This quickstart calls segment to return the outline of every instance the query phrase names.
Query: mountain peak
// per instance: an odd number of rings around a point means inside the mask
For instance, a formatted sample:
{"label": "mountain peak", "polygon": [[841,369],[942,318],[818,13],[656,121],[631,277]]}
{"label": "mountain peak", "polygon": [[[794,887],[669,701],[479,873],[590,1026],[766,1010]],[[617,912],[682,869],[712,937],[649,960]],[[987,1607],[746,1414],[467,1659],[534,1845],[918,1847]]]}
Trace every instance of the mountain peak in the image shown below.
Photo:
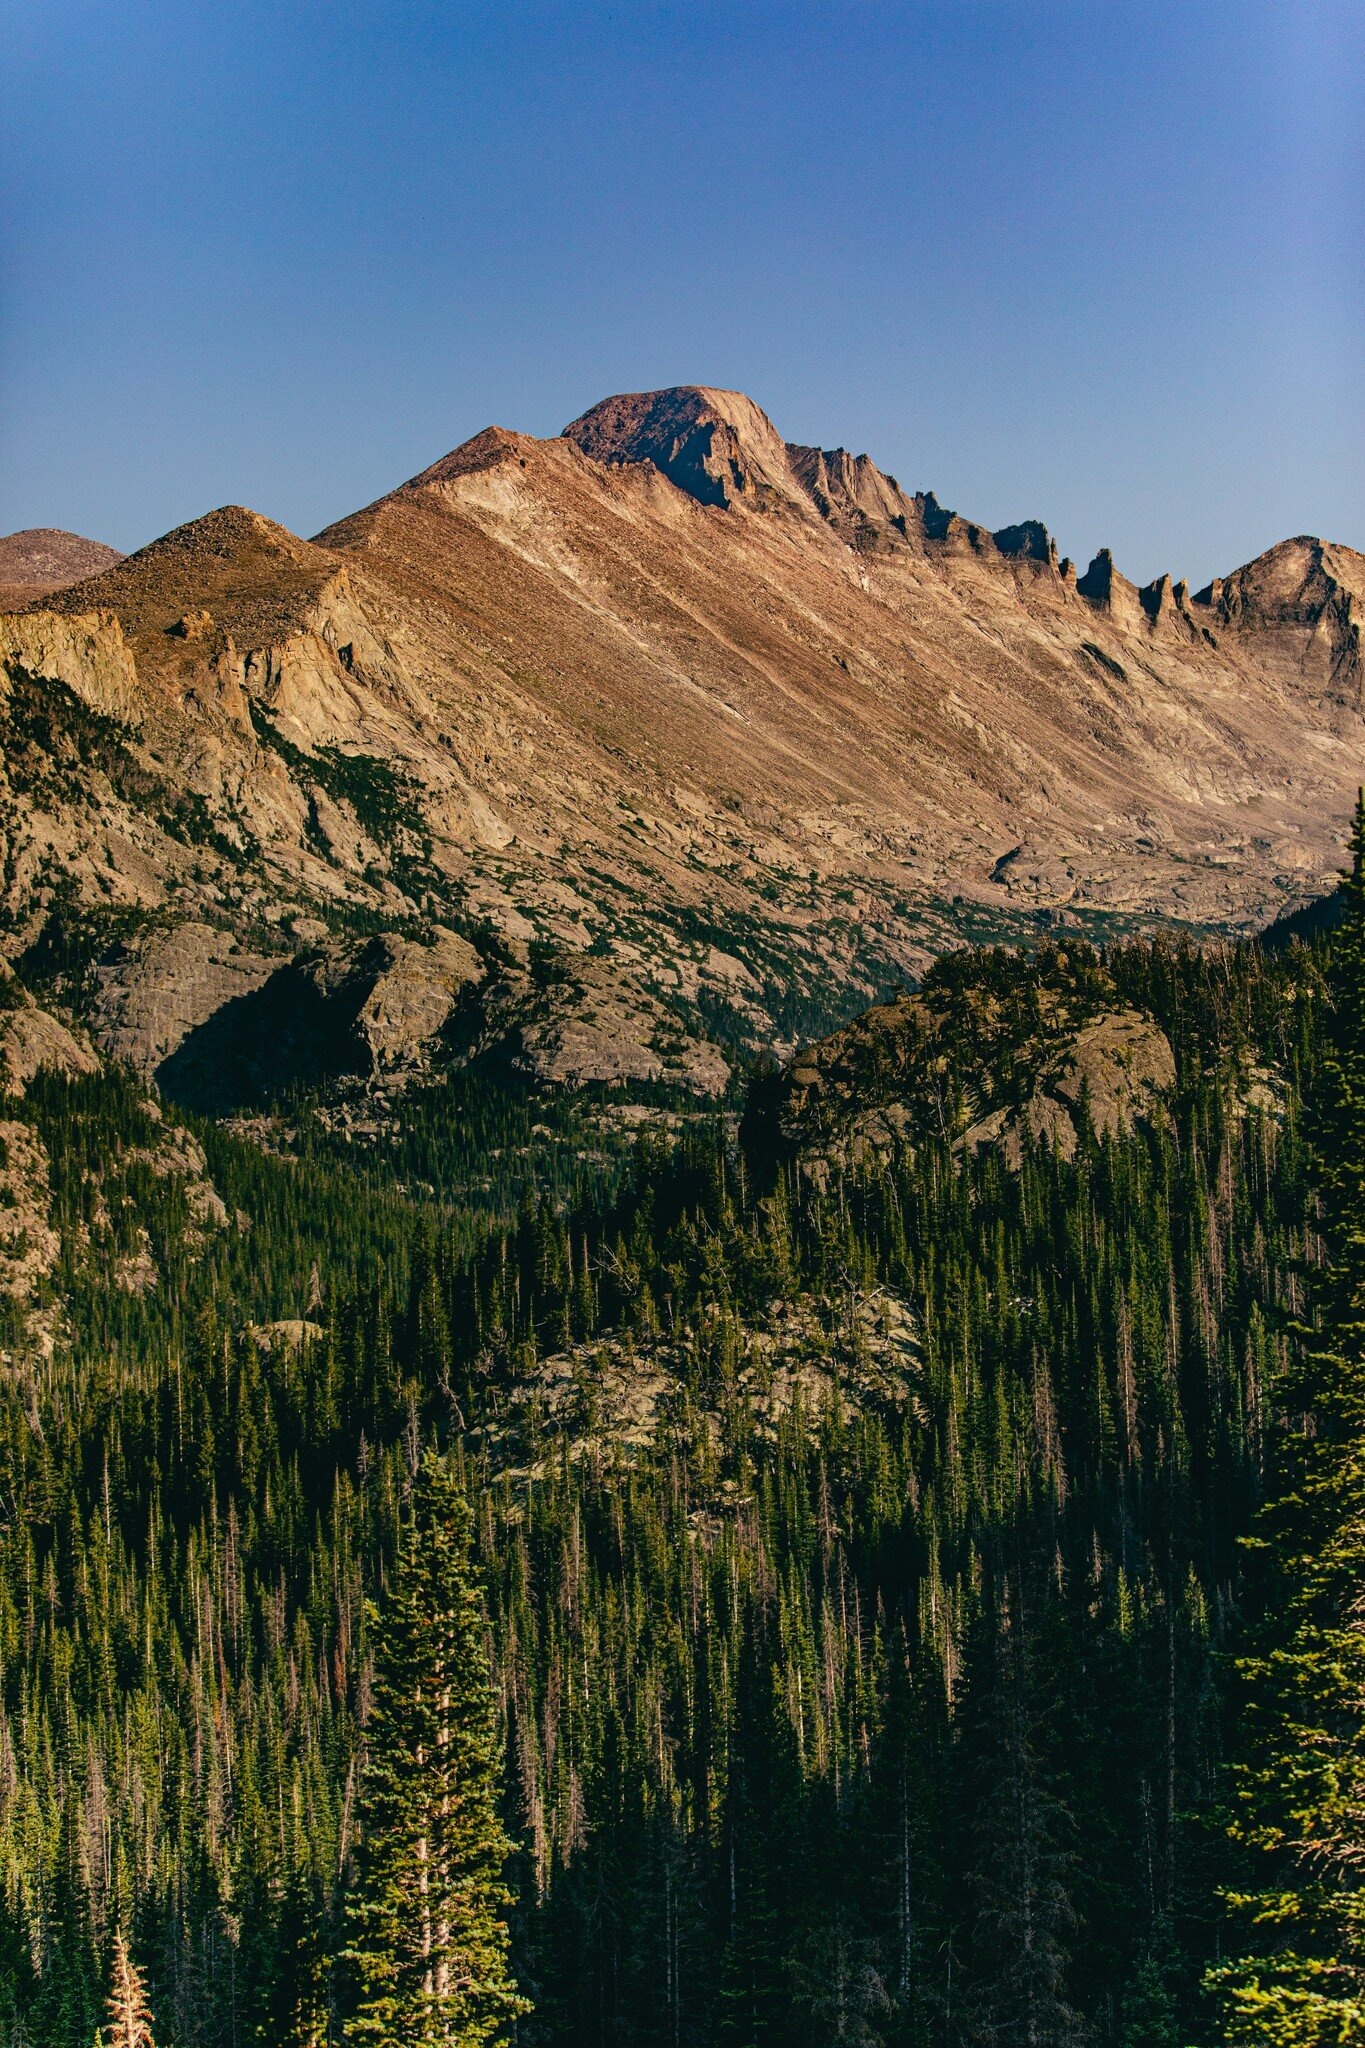
{"label": "mountain peak", "polygon": [[[243,646],[260,646],[287,632],[320,590],[342,566],[337,557],[249,508],[229,504],[184,524],[98,574],[51,596],[50,608],[67,616],[94,610],[114,611],[129,637],[150,636],[150,646],[166,654],[183,644],[183,634],[172,642],[165,635],[177,633],[177,623],[204,613]],[[160,657],[144,648],[139,658],[156,666]]]}
{"label": "mountain peak", "polygon": [[1302,535],[1280,542],[1228,576],[1217,578],[1196,595],[1194,602],[1209,611],[1218,625],[1263,634],[1297,636],[1309,629],[1311,636],[1303,657],[1302,674],[1322,690],[1359,704],[1365,685],[1365,651],[1362,647],[1362,629],[1365,625],[1365,557],[1351,549],[1310,535]]}
{"label": "mountain peak", "polygon": [[457,480],[464,476],[492,468],[506,462],[524,461],[527,455],[541,445],[534,437],[492,424],[459,445],[401,486],[394,496]]}
{"label": "mountain peak", "polygon": [[768,416],[745,393],[698,386],[679,386],[651,392],[616,394],[598,403],[562,430],[590,458],[608,464],[651,461],[664,475],[702,504],[729,508],[738,501],[769,503],[775,498],[800,501],[802,494],[793,475],[786,445]]}
{"label": "mountain peak", "polygon": [[767,414],[743,392],[702,386],[679,386],[653,392],[618,394],[599,403],[564,429],[564,436],[592,459],[609,465],[647,461],[700,504],[726,509],[743,507],[792,515],[827,528],[855,550],[900,546],[921,535],[921,509],[866,455],[785,442]]}
{"label": "mountain peak", "polygon": [[0,597],[7,603],[26,604],[110,568],[123,558],[117,550],[66,530],[38,528],[25,529],[0,538]]}

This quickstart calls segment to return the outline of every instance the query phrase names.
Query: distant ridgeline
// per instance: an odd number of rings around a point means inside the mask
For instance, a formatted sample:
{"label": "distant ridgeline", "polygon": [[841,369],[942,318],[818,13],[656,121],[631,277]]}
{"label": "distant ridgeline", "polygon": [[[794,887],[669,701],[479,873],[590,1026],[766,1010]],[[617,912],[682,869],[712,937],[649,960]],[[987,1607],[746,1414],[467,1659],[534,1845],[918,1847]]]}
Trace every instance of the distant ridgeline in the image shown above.
{"label": "distant ridgeline", "polygon": [[[1204,1970],[1235,1941],[1217,1893],[1243,1876],[1219,1822],[1227,1732],[1224,1654],[1237,1637],[1242,1561],[1294,1320],[1305,1316],[1319,1243],[1303,1128],[1324,1010],[1320,954],[1299,943],[1196,949],[1132,942],[1101,958],[1083,946],[949,959],[909,998],[755,1087],[744,1127],[695,1120],[676,1141],[664,1116],[625,1162],[564,1141],[556,1186],[524,1200],[451,1196],[441,1176],[266,1156],[217,1128],[176,1123],[123,1069],[39,1075],[2,1106],[8,1214],[6,1363],[0,1402],[0,2038],[11,2048],[87,2048],[100,2022],[111,1941],[125,1924],[161,2037],[181,2048],[315,2040],[315,1971],[335,1949],[354,1831],[354,1754],[369,1687],[367,1599],[381,1591],[422,1442],[449,1445],[472,1502],[505,1746],[505,1820],[517,1843],[514,1949],[526,2048],[1080,2041],[1158,2048],[1211,2038]],[[468,1146],[518,1158],[528,1133],[487,1098]],[[331,2031],[341,2035],[346,1985],[330,1974]]]}

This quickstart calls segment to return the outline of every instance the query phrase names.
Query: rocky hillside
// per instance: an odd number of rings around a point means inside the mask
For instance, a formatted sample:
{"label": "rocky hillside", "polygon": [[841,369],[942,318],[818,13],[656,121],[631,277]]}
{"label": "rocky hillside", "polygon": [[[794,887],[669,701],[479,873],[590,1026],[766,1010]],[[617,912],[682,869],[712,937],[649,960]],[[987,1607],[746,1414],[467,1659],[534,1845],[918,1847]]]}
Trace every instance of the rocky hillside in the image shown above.
{"label": "rocky hillside", "polygon": [[248,1100],[283,1062],[384,1087],[443,1058],[493,1057],[536,1078],[724,1086],[726,1045],[787,1045],[850,1013],[964,937],[1020,938],[1061,926],[1105,936],[1174,918],[1196,928],[1249,928],[1320,892],[1332,870],[1359,769],[1365,558],[1315,539],[1293,539],[1196,595],[1167,577],[1138,590],[1104,553],[1080,576],[1033,520],[991,534],[848,453],[790,445],[742,394],[687,388],[605,400],[551,441],[490,429],[373,505],[306,542],[247,510],[226,507],[0,622],[4,952],[86,1016],[97,1037],[164,1081]]}
{"label": "rocky hillside", "polygon": [[0,537],[0,606],[24,605],[98,574],[123,559],[117,550],[63,530],[36,527]]}
{"label": "rocky hillside", "polygon": [[[1277,1117],[1284,1101],[1282,1077],[1246,1052],[1253,1033],[1245,1016],[1227,1020],[1207,1045],[1192,1039],[1189,1018],[1161,998],[1190,963],[1156,948],[1121,948],[1106,962],[1085,942],[1048,942],[1025,956],[1000,948],[962,951],[935,962],[919,989],[863,1013],[753,1085],[745,1121],[745,1140],[756,1159],[794,1160],[817,1178],[945,1141],[957,1156],[994,1150],[1014,1169],[1028,1147],[1042,1145],[1070,1160],[1088,1131],[1102,1138],[1145,1125],[1169,1127],[1177,1094],[1201,1075],[1215,1080],[1230,1120],[1254,1112]],[[1263,1004],[1268,1015],[1311,993],[1281,967],[1280,980]],[[1205,963],[1206,978],[1231,977],[1231,964],[1215,950]]]}
{"label": "rocky hillside", "polygon": [[41,1008],[8,972],[0,980],[0,1372],[68,1347],[81,1292],[101,1291],[113,1301],[146,1295],[159,1286],[166,1263],[193,1262],[215,1234],[239,1228],[208,1175],[203,1148],[190,1131],[165,1116],[157,1100],[125,1074],[107,1074],[89,1039]]}

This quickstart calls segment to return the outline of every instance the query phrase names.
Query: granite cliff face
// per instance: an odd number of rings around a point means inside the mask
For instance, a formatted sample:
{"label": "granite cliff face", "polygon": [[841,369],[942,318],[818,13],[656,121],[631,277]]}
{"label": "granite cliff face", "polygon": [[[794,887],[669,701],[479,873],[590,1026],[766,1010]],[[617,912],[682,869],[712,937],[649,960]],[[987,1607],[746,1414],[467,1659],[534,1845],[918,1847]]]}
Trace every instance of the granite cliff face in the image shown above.
{"label": "granite cliff face", "polygon": [[[96,1028],[154,1072],[220,1013],[258,1031],[261,992],[286,967],[329,1000],[328,949],[355,1075],[415,1073],[433,1058],[498,1055],[542,1078],[629,1076],[723,1086],[715,1043],[783,1046],[850,1012],[964,937],[1018,938],[1060,926],[1102,936],[1174,919],[1198,928],[1248,929],[1322,890],[1335,867],[1365,738],[1360,641],[1365,557],[1316,539],[1291,539],[1196,595],[1168,577],[1138,589],[1104,553],[1079,577],[1036,520],[991,533],[844,451],[792,446],[743,394],[683,388],[607,399],[550,441],[492,428],[310,543],[239,507],[219,510],[0,622],[4,953],[54,974]],[[470,947],[478,970],[398,1007],[397,1043],[372,1060],[355,1019],[405,944],[430,948],[435,926]],[[380,934],[389,966],[363,952]]]}

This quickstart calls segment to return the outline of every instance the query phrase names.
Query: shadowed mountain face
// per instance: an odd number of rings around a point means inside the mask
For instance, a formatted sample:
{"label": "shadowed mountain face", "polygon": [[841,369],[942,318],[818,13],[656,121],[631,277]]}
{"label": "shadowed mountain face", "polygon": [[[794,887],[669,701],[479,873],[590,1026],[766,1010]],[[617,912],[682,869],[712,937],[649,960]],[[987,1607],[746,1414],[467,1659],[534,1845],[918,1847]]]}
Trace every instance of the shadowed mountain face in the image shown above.
{"label": "shadowed mountain face", "polygon": [[[964,936],[1021,937],[1055,925],[1104,934],[1177,918],[1197,927],[1248,928],[1320,892],[1334,868],[1362,754],[1360,626],[1365,558],[1316,539],[1290,540],[1196,596],[1167,577],[1139,590],[1103,553],[1079,579],[1036,520],[990,533],[846,452],[792,446],[744,395],[691,387],[604,400],[552,441],[491,429],[310,543],[241,508],[222,509],[0,624],[5,687],[5,948],[67,963],[120,941],[100,970],[99,1001],[131,1015],[147,959],[174,978],[180,923],[223,930],[272,969],[329,938],[442,927],[475,942],[492,992],[546,956],[585,963],[544,981],[574,1011],[575,1072],[716,1076],[687,1049],[705,1032],[754,1045],[786,1042],[844,1014]],[[195,1032],[242,990],[215,970],[180,1007]],[[556,1016],[536,1042],[537,1076],[552,1080],[565,1027]],[[149,1070],[176,1052],[162,1031],[144,1058]]]}

